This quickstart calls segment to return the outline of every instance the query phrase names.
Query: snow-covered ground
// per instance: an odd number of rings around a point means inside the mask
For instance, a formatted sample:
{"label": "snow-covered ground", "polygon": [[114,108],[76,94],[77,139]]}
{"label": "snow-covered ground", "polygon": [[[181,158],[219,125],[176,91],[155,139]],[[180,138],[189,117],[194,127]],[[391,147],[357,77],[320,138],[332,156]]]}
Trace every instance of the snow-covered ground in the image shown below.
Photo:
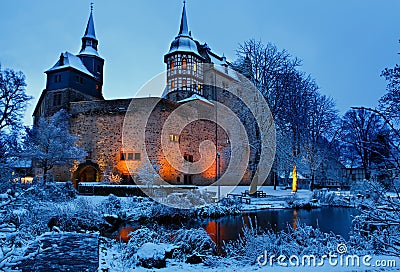
{"label": "snow-covered ground", "polygon": [[[263,209],[270,208],[274,209],[281,208],[289,208],[287,201],[291,198],[293,198],[297,201],[304,202],[309,202],[312,198],[312,192],[309,190],[298,190],[295,194],[290,190],[284,190],[279,186],[275,191],[273,186],[262,186],[258,188],[258,191],[262,191],[266,193],[267,196],[264,198],[251,198],[251,204],[242,203],[242,210],[246,211],[249,210]],[[235,194],[240,194],[250,188],[247,186],[238,186],[231,192]]]}

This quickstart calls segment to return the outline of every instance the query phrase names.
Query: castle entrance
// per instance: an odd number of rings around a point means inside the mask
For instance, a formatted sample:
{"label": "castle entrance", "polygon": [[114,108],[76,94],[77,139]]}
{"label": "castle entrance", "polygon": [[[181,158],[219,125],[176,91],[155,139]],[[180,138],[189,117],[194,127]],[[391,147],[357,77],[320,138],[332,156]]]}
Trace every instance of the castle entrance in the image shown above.
{"label": "castle entrance", "polygon": [[75,180],[78,182],[98,182],[100,179],[100,174],[101,172],[99,167],[98,164],[94,163],[90,161],[86,161],[86,162],[80,164],[75,172]]}

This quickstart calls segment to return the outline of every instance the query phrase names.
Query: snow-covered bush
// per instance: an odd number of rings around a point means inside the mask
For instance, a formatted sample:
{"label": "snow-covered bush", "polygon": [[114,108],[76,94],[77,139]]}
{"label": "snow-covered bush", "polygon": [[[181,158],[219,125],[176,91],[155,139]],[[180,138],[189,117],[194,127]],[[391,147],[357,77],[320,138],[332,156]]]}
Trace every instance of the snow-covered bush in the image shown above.
{"label": "snow-covered bush", "polygon": [[130,239],[125,250],[125,251],[129,257],[130,256],[136,252],[143,244],[148,243],[158,243],[162,240],[161,239],[160,235],[154,231],[149,229],[150,228],[144,227],[146,228],[141,228],[134,231],[130,233],[131,238]]}
{"label": "snow-covered bush", "polygon": [[173,244],[178,245],[183,254],[191,254],[195,253],[206,254],[210,254],[213,252],[215,244],[207,233],[204,229],[200,228],[201,229],[180,229],[174,232],[172,238]]}
{"label": "snow-covered bush", "polygon": [[32,256],[23,256],[23,251],[29,239],[33,239],[34,237],[28,233],[24,232],[21,226],[22,224],[22,218],[26,210],[20,207],[22,206],[21,200],[29,190],[16,192],[9,189],[6,193],[0,194],[0,271],[7,271],[14,265],[26,258]]}
{"label": "snow-covered bush", "polygon": [[[296,229],[289,226],[287,230],[276,233],[270,230],[270,231],[263,232],[257,229],[257,226],[243,227],[243,233],[237,241],[230,242],[225,245],[224,249],[227,255],[231,257],[239,257],[246,263],[255,263],[259,255],[267,251],[269,255],[275,254],[275,256],[283,255],[288,256],[295,255],[300,256],[312,254],[316,256],[326,255],[330,252],[336,252],[337,245],[346,242],[343,238],[332,233],[323,233],[318,228],[314,228],[310,226],[299,224]],[[350,247],[348,250],[349,253],[354,252],[354,249]]]}
{"label": "snow-covered bush", "polygon": [[121,212],[121,210],[122,206],[121,201],[119,198],[112,194],[110,194],[101,204],[103,212],[106,214],[117,214]]}
{"label": "snow-covered bush", "polygon": [[399,188],[394,187],[396,191],[391,193],[386,191],[383,186],[376,182],[371,181],[365,183],[365,189],[370,192],[370,197],[365,200],[359,207],[361,212],[360,216],[356,216],[353,222],[356,240],[367,242],[374,250],[376,254],[386,254],[400,256],[400,197]]}
{"label": "snow-covered bush", "polygon": [[214,203],[197,209],[196,214],[201,217],[214,218],[218,218],[223,216],[232,215],[236,215],[241,213],[241,204],[238,200],[230,198],[225,198],[218,203]]}
{"label": "snow-covered bush", "polygon": [[59,183],[52,182],[48,182],[44,185],[40,184],[33,185],[33,189],[30,190],[26,197],[31,197],[36,201],[40,200],[45,201],[55,201],[57,202],[70,200],[76,197],[76,191],[73,187],[71,182]]}

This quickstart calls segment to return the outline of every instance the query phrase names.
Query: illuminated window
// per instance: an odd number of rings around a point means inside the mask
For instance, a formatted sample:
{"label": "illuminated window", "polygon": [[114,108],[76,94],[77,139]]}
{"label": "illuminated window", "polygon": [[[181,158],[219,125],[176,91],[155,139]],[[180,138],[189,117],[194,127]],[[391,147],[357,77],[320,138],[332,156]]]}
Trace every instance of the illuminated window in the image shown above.
{"label": "illuminated window", "polygon": [[186,79],[183,79],[182,84],[183,87],[187,86],[187,82]]}
{"label": "illuminated window", "polygon": [[174,60],[171,60],[170,63],[170,69],[174,69],[175,65]]}
{"label": "illuminated window", "polygon": [[96,90],[99,90],[99,86],[100,85],[96,84]]}
{"label": "illuminated window", "polygon": [[170,137],[170,141],[174,142],[178,142],[179,138],[179,136],[175,134],[170,134],[169,137]]}
{"label": "illuminated window", "polygon": [[175,87],[175,82],[173,80],[171,83],[171,89],[174,89]]}
{"label": "illuminated window", "polygon": [[184,58],[182,60],[182,68],[185,69],[187,68],[187,60],[188,59]]}
{"label": "illuminated window", "polygon": [[193,67],[193,71],[196,72],[197,72],[197,64],[198,63],[194,62]]}
{"label": "illuminated window", "polygon": [[198,91],[202,90],[201,89],[201,84],[198,84],[197,87]]}

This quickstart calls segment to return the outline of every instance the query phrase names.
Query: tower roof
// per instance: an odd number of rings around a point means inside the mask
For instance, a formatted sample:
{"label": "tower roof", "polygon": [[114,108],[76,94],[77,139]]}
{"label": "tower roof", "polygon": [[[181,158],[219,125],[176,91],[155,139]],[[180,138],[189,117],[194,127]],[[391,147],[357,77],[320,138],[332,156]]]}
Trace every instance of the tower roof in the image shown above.
{"label": "tower roof", "polygon": [[85,32],[83,38],[89,38],[97,40],[95,33],[94,23],[93,16],[93,11],[91,6],[91,10],[89,18]]}
{"label": "tower roof", "polygon": [[84,35],[82,38],[82,46],[79,55],[93,55],[99,57],[100,57],[98,52],[97,49],[98,41],[96,37],[94,24],[93,13],[93,6],[91,3],[91,9],[90,14],[86,28]]}
{"label": "tower roof", "polygon": [[182,13],[181,21],[180,26],[180,28],[178,36],[190,36],[189,33],[187,19],[186,12],[185,1],[184,3]]}
{"label": "tower roof", "polygon": [[175,37],[174,41],[172,41],[169,52],[165,55],[168,55],[175,52],[183,52],[192,53],[196,55],[201,58],[202,58],[198,50],[196,43],[193,39],[189,30],[187,19],[185,1],[184,3],[182,13],[182,14],[178,36]]}
{"label": "tower roof", "polygon": [[61,54],[59,59],[55,65],[49,69],[44,72],[46,73],[59,70],[66,68],[72,68],[81,72],[89,76],[94,77],[94,76],[86,67],[82,62],[80,58],[68,52],[66,52]]}

